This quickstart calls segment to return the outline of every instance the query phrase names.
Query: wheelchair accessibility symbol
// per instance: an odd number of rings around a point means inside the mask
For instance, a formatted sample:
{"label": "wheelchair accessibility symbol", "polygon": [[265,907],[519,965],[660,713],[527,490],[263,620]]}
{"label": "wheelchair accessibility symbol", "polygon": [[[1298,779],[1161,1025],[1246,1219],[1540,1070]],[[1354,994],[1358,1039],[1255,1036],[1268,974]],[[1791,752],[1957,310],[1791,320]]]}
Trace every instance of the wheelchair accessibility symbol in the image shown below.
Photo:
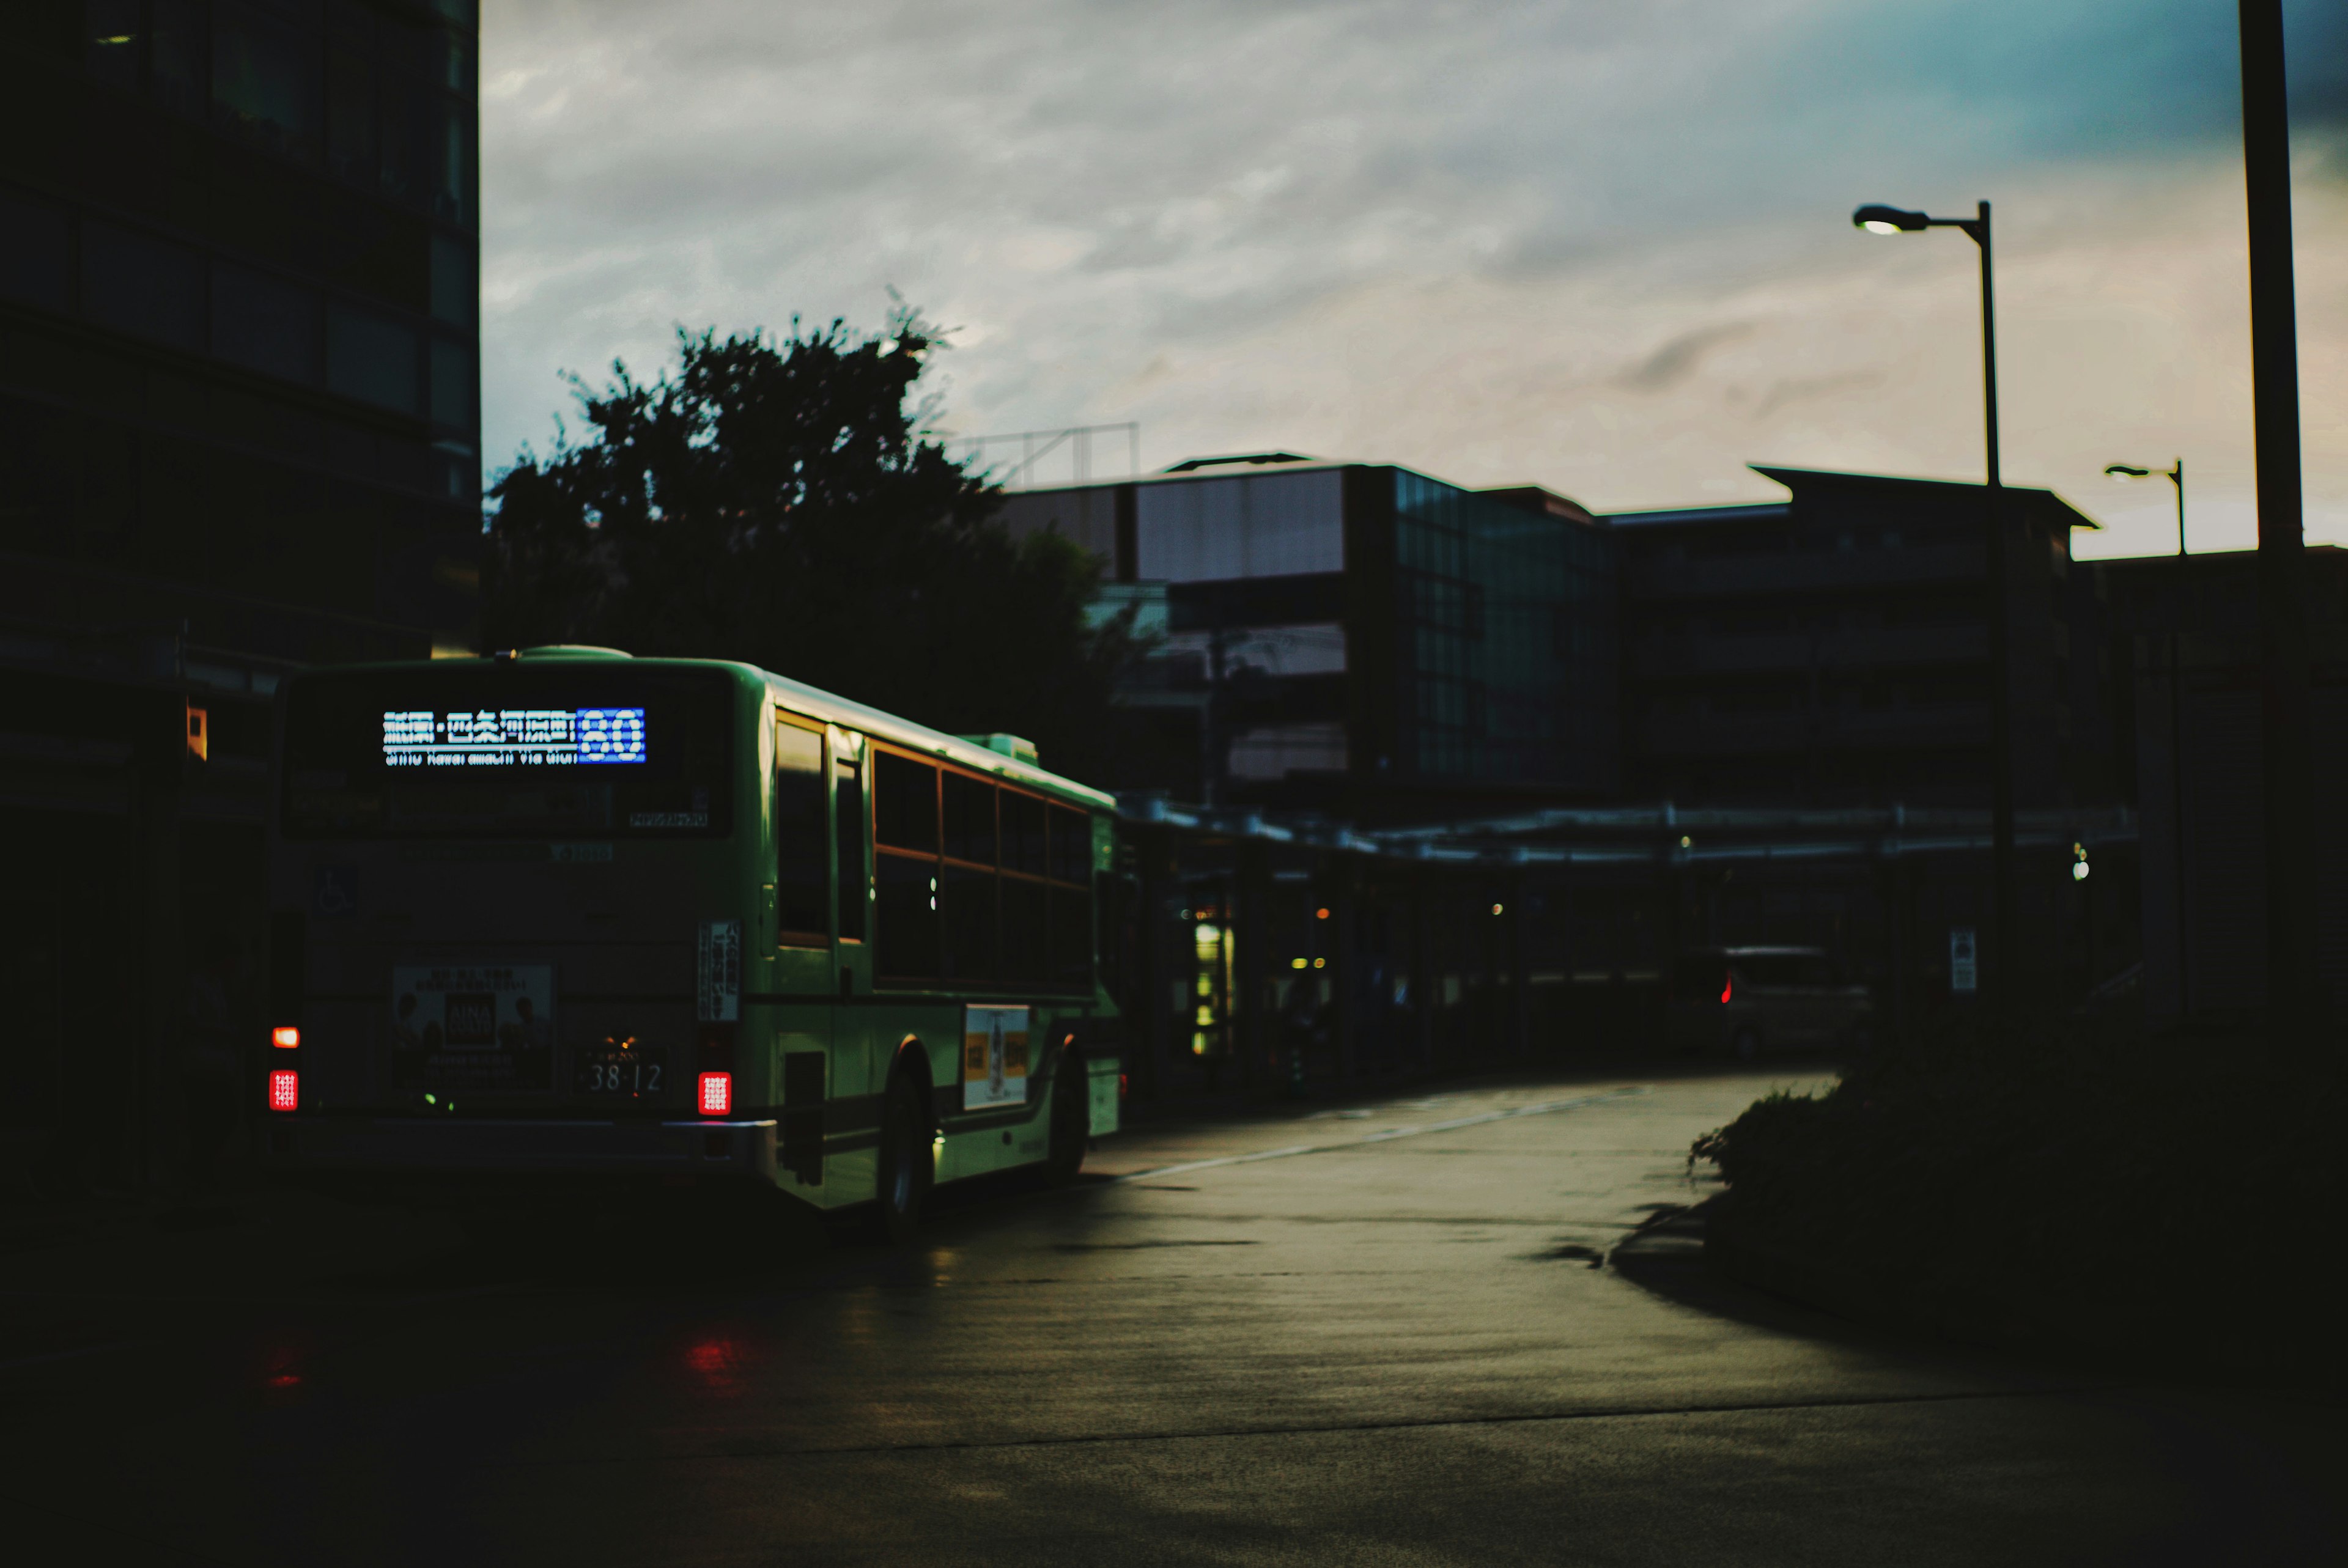
{"label": "wheelchair accessibility symbol", "polygon": [[354,866],[328,866],[317,868],[314,876],[312,913],[322,918],[347,917],[355,914],[358,904],[357,872]]}

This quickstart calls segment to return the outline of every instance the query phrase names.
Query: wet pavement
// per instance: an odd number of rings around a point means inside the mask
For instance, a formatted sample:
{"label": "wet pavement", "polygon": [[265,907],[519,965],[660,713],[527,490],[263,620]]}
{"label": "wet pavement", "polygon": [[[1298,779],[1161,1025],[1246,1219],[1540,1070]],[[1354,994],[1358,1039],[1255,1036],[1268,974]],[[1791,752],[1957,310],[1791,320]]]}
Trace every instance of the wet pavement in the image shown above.
{"label": "wet pavement", "polygon": [[2335,1480],[2348,1449],[2331,1405],[1992,1354],[1862,1328],[1710,1277],[1684,1237],[1638,1226],[1710,1191],[1687,1179],[1688,1142],[1797,1071],[1498,1081],[1354,1105],[1166,1123],[1105,1141],[1072,1190],[1003,1184],[957,1198],[911,1247],[821,1246],[757,1214],[717,1224],[654,1205],[585,1199],[552,1232],[512,1215],[467,1227],[441,1216],[287,1198],[221,1207],[0,1259],[0,1542],[56,1544],[17,1561],[283,1563],[1856,1563],[2335,1562],[2348,1559]]}

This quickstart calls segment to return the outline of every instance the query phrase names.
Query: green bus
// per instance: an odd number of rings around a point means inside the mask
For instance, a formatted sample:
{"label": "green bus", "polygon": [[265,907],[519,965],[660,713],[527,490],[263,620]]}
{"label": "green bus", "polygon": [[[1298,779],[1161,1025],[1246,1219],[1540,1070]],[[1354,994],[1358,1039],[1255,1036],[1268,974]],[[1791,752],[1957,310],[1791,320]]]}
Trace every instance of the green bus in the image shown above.
{"label": "green bus", "polygon": [[1112,797],[1041,769],[1024,742],[942,733],[750,666],[562,646],[460,660],[348,667],[300,674],[283,689],[271,847],[272,968],[264,1159],[296,1173],[626,1174],[763,1183],[826,1211],[868,1205],[890,1235],[910,1232],[932,1184],[1033,1164],[1073,1177],[1092,1137],[1117,1130],[1121,1081],[1117,1011],[1097,977],[1095,884],[1112,850]]}

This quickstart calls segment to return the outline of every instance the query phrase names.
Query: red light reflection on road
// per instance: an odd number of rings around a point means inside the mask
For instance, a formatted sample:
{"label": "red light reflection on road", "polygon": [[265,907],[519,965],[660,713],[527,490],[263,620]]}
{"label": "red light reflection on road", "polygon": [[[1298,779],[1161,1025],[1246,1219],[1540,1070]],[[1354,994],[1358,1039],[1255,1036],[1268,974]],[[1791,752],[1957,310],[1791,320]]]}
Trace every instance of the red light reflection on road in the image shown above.
{"label": "red light reflection on road", "polygon": [[708,1392],[727,1395],[738,1394],[744,1387],[743,1375],[747,1369],[747,1356],[742,1342],[730,1337],[718,1336],[701,1338],[686,1348],[684,1361]]}
{"label": "red light reflection on road", "polygon": [[268,1340],[257,1348],[255,1378],[263,1396],[276,1401],[303,1396],[307,1389],[307,1364],[311,1358],[312,1347],[305,1337]]}

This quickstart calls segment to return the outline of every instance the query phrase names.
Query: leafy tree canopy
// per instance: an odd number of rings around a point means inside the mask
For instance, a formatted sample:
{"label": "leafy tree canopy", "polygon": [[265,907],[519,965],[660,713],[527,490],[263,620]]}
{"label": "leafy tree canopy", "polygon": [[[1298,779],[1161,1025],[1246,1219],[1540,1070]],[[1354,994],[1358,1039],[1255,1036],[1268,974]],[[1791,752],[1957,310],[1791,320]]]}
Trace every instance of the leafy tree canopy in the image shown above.
{"label": "leafy tree canopy", "polygon": [[1047,765],[1079,777],[1107,776],[1109,682],[1132,649],[1127,622],[1092,627],[1085,615],[1101,569],[1094,557],[1056,534],[1014,538],[994,518],[1002,493],[950,458],[923,428],[934,407],[913,391],[942,334],[902,306],[879,336],[852,332],[840,322],[785,338],[679,332],[679,364],[647,385],[615,361],[611,384],[598,390],[572,376],[589,436],[541,460],[528,451],[494,486],[483,610],[490,646],[601,642],[644,655],[736,658],[953,733],[1011,731],[1036,741]]}

